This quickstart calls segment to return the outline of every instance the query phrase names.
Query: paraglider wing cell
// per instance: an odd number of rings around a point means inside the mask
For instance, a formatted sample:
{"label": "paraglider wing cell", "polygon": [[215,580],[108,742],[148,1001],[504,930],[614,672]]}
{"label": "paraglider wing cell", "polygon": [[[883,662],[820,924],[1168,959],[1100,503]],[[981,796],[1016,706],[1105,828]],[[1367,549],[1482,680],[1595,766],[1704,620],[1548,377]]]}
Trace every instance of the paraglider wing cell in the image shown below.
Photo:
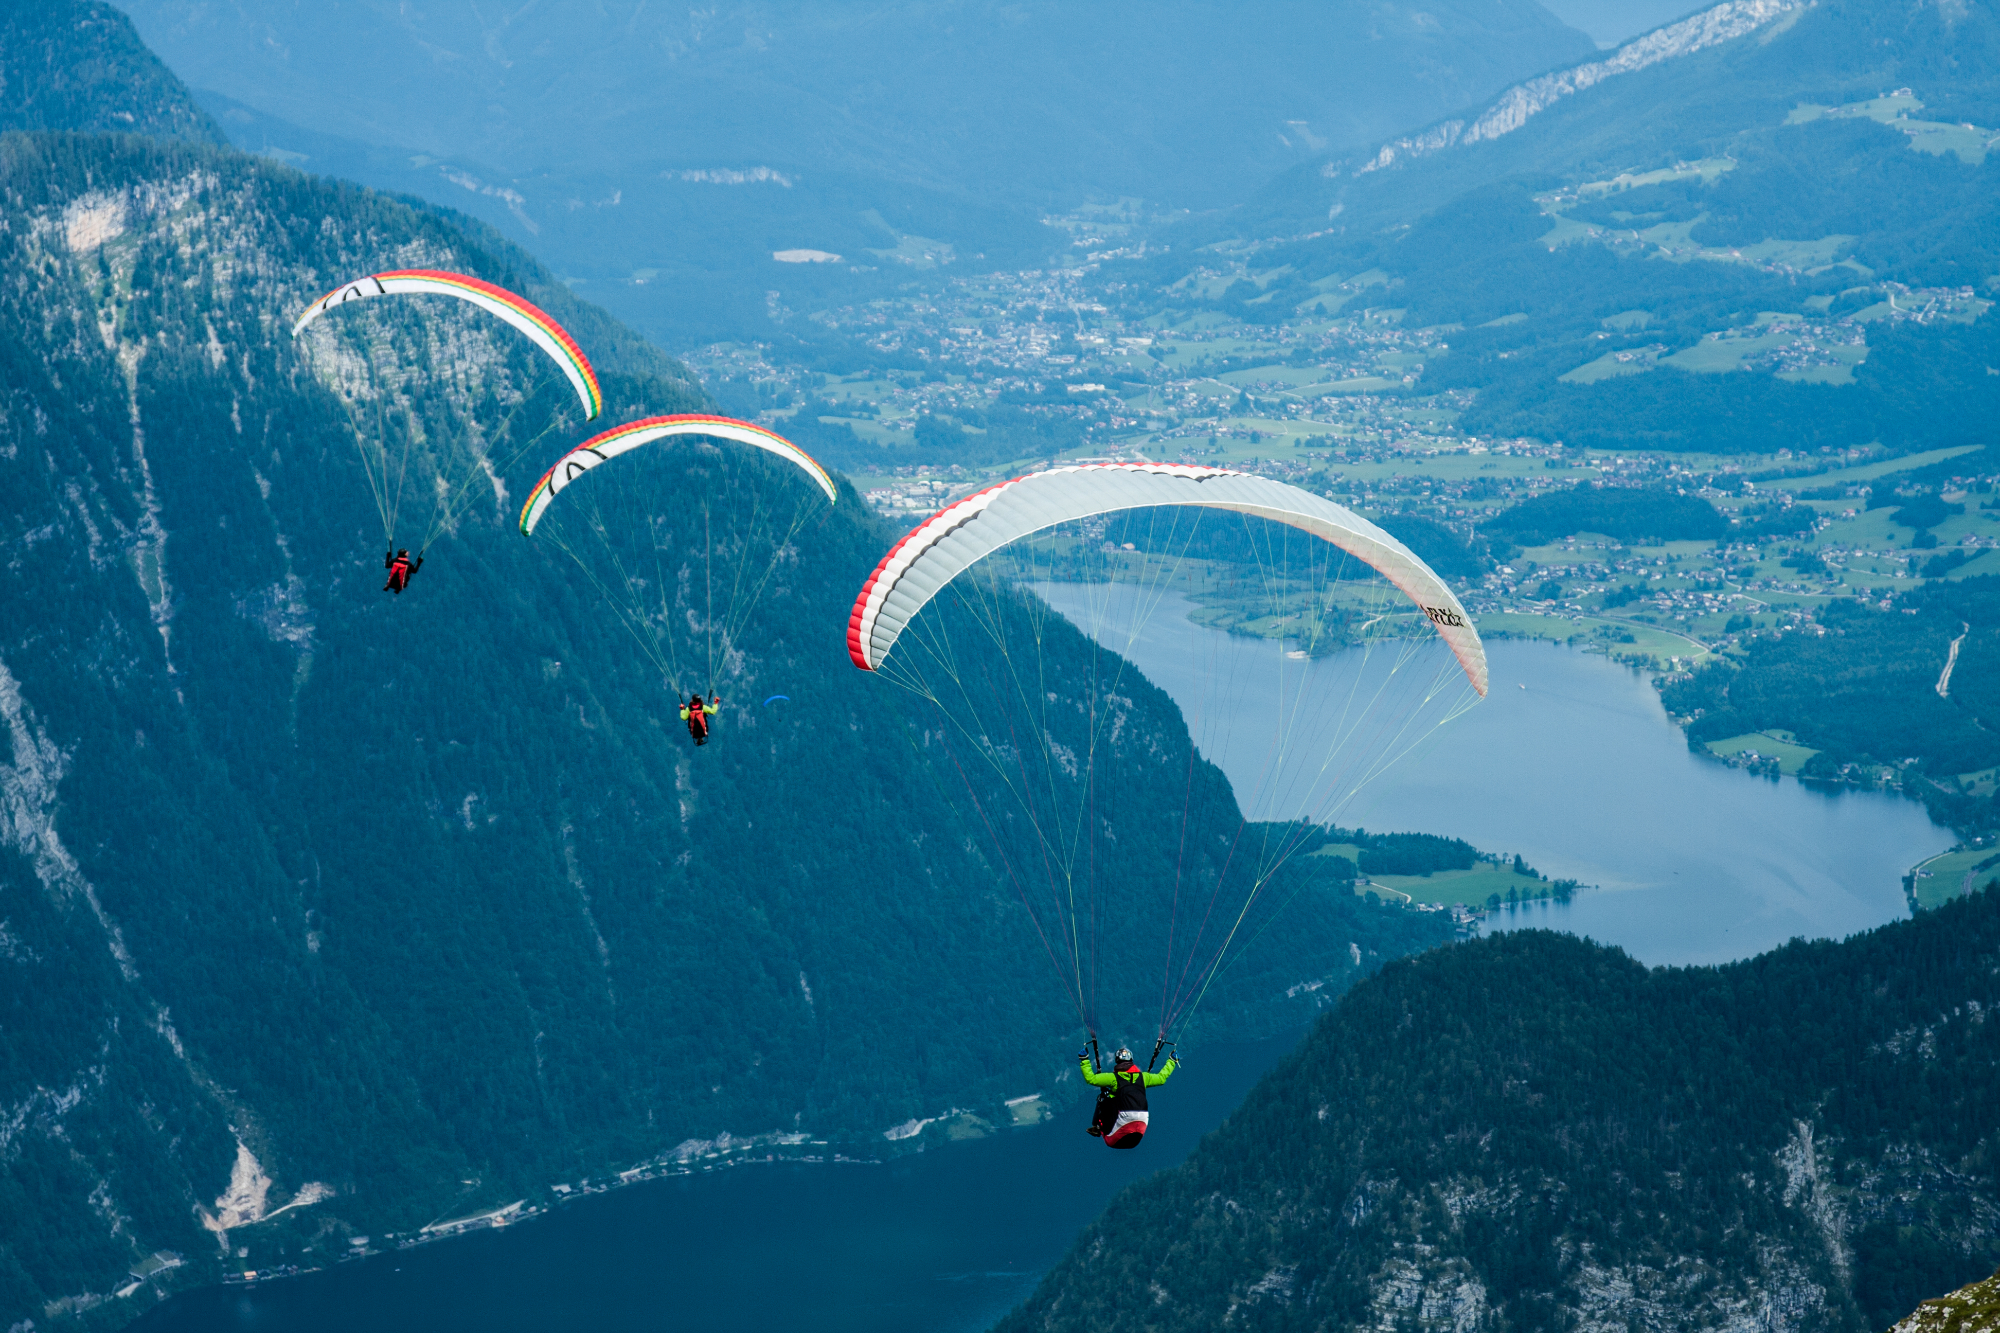
{"label": "paraglider wing cell", "polygon": [[763,449],[798,465],[834,501],[838,494],[829,474],[805,452],[781,436],[755,424],[725,417],[694,414],[682,414],[641,419],[606,431],[582,443],[563,456],[539,481],[521,512],[520,529],[529,536],[556,495],[589,470],[625,452],[662,439],[681,436],[703,436],[725,439]]}
{"label": "paraglider wing cell", "polygon": [[1159,506],[1194,506],[1232,511],[1280,522],[1326,540],[1375,569],[1414,603],[1451,648],[1474,690],[1484,697],[1488,683],[1486,658],[1470,617],[1444,582],[1417,556],[1385,531],[1349,510],[1294,486],[1232,470],[1185,465],[1120,463],[1061,467],[1008,481],[954,503],[914,529],[885,556],[860,593],[851,613],[848,638],[852,661],[865,671],[879,668],[910,621],[950,581],[985,556],[1031,533],[1098,514]]}
{"label": "paraglider wing cell", "polygon": [[528,336],[557,364],[574,388],[584,408],[586,420],[600,414],[604,402],[594,369],[574,340],[554,319],[525,299],[498,286],[467,275],[433,270],[407,270],[378,273],[347,283],[314,301],[296,321],[291,334],[295,337],[330,308],[356,300],[388,295],[425,294],[450,296],[477,305]]}

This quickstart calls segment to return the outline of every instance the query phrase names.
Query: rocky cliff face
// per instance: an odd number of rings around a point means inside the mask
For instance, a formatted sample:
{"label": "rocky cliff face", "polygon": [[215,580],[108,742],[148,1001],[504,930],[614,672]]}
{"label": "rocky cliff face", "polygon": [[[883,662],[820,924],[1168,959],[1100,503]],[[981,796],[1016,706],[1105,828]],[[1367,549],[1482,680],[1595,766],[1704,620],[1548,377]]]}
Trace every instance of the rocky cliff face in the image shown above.
{"label": "rocky cliff face", "polygon": [[1387,1330],[1614,1329],[1847,1330],[1882,1329],[1924,1295],[1990,1269],[2000,1253],[2000,1187],[1993,1165],[2000,988],[2000,892],[1839,944],[1798,945],[1728,968],[1646,971],[1614,951],[1543,933],[1496,937],[1393,965],[1352,992],[1189,1163],[1121,1196],[1004,1330],[1369,1328]]}
{"label": "rocky cliff face", "polygon": [[1346,169],[1358,176],[1451,147],[1496,139],[1521,128],[1533,117],[1561,101],[1609,79],[1633,73],[1743,37],[1796,14],[1806,7],[1806,0],[1729,0],[1623,44],[1611,56],[1539,76],[1509,88],[1470,118],[1453,119],[1390,142],[1356,168],[1331,160],[1321,170],[1327,177],[1337,177]]}

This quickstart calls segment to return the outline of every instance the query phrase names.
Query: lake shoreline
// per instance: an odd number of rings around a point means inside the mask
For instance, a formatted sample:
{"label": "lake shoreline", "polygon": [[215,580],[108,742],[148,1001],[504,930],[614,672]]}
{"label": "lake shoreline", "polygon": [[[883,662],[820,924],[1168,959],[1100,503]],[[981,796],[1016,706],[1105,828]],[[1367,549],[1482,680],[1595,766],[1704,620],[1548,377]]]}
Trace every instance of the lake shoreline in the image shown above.
{"label": "lake shoreline", "polygon": [[[1496,636],[1487,646],[1490,692],[1404,756],[1325,808],[1305,810],[1319,822],[1460,838],[1485,851],[1519,852],[1547,878],[1597,886],[1535,921],[1622,947],[1647,965],[1721,962],[1765,952],[1794,937],[1839,938],[1909,915],[1902,884],[1912,867],[1958,840],[1903,793],[1773,782],[1689,748],[1684,729],[1667,713],[1650,670],[1605,647]],[[1180,706],[1202,756],[1222,768],[1251,820],[1302,818],[1299,792],[1279,790],[1261,761],[1276,743],[1306,753],[1338,732],[1309,714],[1317,696],[1332,715],[1366,670],[1364,651],[1293,660],[1284,641],[1201,626],[1187,616],[1198,604],[1177,592],[1153,590],[1141,612],[1129,587],[1041,583],[1035,593],[1080,628],[1116,627],[1109,644]],[[1481,930],[1511,929],[1508,918],[1488,915]],[[1399,880],[1393,886],[1422,899],[1422,890]]]}

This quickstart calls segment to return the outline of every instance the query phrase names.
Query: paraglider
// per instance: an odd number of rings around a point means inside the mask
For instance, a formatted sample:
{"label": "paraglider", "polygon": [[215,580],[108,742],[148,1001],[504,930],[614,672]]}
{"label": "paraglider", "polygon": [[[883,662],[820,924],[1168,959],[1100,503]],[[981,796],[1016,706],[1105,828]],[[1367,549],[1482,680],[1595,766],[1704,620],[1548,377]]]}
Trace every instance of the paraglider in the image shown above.
{"label": "paraglider", "polygon": [[[521,534],[565,551],[668,683],[697,677],[710,693],[741,656],[736,644],[780,570],[797,564],[796,538],[809,524],[826,516],[839,491],[826,469],[782,435],[751,422],[705,414],[674,414],[643,418],[601,432],[564,453],[533,487],[519,514]],[[706,741],[707,715],[684,703],[682,714],[697,745]]]}
{"label": "paraglider", "polygon": [[593,366],[569,334],[552,318],[524,298],[495,285],[467,275],[435,270],[399,270],[374,274],[348,282],[314,301],[296,320],[291,333],[295,338],[331,308],[357,300],[390,295],[441,295],[463,300],[491,313],[526,335],[554,361],[577,393],[587,421],[602,413],[603,398]]}
{"label": "paraglider", "polygon": [[388,572],[388,579],[384,585],[384,591],[400,595],[416,572],[421,568],[424,558],[421,553],[413,560],[406,548],[385,553],[384,567]]}
{"label": "paraglider", "polygon": [[[420,556],[399,575],[392,564],[389,591],[399,593],[422,560],[422,552],[452,525],[458,503],[481,477],[490,479],[496,497],[502,494],[498,474],[563,421],[545,400],[538,402],[541,386],[568,381],[587,421],[601,414],[604,400],[594,369],[569,333],[544,311],[517,294],[469,275],[433,270],[396,270],[369,275],[346,283],[314,301],[295,321],[291,334],[298,339],[333,308],[383,296],[446,296],[471,304],[525,335],[556,368],[562,380],[546,375],[522,391],[513,386],[520,373],[504,362],[441,365],[435,373],[453,378],[474,405],[484,399],[509,405],[498,422],[475,415],[442,423],[389,412],[397,391],[394,387],[375,387],[375,420],[372,425],[353,412],[351,400],[360,392],[339,367],[352,361],[333,360],[329,386],[350,402],[355,440],[382,523],[384,540],[393,550],[406,496],[430,492],[432,513],[416,546]],[[376,322],[355,350],[369,366],[388,361],[374,373],[379,385],[394,386],[406,375],[412,350],[405,347],[400,364],[394,339],[398,325]],[[529,409],[548,420],[524,442],[513,436],[514,419]],[[424,333],[417,347],[434,346],[434,334]],[[435,472],[428,485],[420,478],[426,466]],[[344,336],[352,339],[361,331],[349,329]]]}
{"label": "paraglider", "polygon": [[1353,512],[1293,486],[1233,470],[1190,465],[1114,463],[1060,467],[999,484],[950,505],[910,532],[885,556],[862,589],[850,616],[848,644],[855,666],[876,671],[910,620],[952,579],[984,557],[1025,536],[1059,524],[1106,513],[1154,507],[1181,506],[1226,510],[1273,520],[1329,542],[1380,572],[1424,612],[1451,648],[1473,688],[1484,697],[1488,674],[1484,651],[1467,613],[1441,579],[1401,542]]}
{"label": "paraglider", "polygon": [[1091,1047],[1087,1046],[1077,1053],[1084,1082],[1100,1089],[1088,1132],[1103,1141],[1106,1147],[1129,1150],[1138,1147],[1150,1125],[1147,1090],[1164,1084],[1180,1066],[1178,1055],[1170,1055],[1164,1068],[1157,1073],[1139,1068],[1129,1048],[1121,1047],[1115,1052],[1111,1071],[1098,1072]]}
{"label": "paraglider", "polygon": [[[932,703],[947,726],[910,730],[913,748],[939,757],[987,838],[995,876],[1014,888],[1085,1032],[1095,1042],[1100,989],[1113,985],[1125,1005],[1149,988],[1159,997],[1161,1046],[1199,1007],[1219,973],[1256,943],[1301,892],[1332,892],[1304,854],[1324,845],[1332,813],[1488,691],[1488,663],[1471,617],[1449,587],[1403,543],[1358,514],[1290,484],[1229,469],[1155,462],[1061,466],[1004,482],[952,503],[914,528],[883,557],[852,605],[847,637],[851,661]],[[1203,610],[1179,598],[1226,584],[1230,622],[1264,627],[1174,643],[1168,698],[1133,667],[1131,646],[1149,640],[1145,620],[1161,606]],[[1170,881],[1142,843],[1120,837],[1123,818],[1146,819],[1168,802],[1180,803],[1181,831],[1168,845]],[[1142,1115],[1148,1070],[1135,1081],[1085,1067],[1110,1097],[1099,1136],[1114,1134],[1121,1114]],[[1251,757],[1239,786],[1220,779],[1233,748]],[[1138,976],[1135,944],[1162,960],[1154,981]],[[1122,947],[1104,948],[1097,935],[1103,923],[1118,922]],[[1116,1142],[1144,1133],[1129,1119]]]}
{"label": "paraglider", "polygon": [[837,501],[837,490],[828,473],[806,453],[775,432],[742,420],[698,414],[679,414],[642,419],[608,430],[571,449],[544,474],[523,507],[519,525],[524,535],[532,535],[555,496],[583,474],[609,460],[644,445],[672,437],[705,436],[726,439],[763,449],[797,465],[824,491],[829,503]]}
{"label": "paraglider", "polygon": [[687,725],[692,741],[697,747],[705,745],[708,739],[709,725],[708,719],[715,714],[721,703],[719,696],[714,696],[705,704],[700,692],[695,692],[686,703],[681,705],[680,716]]}

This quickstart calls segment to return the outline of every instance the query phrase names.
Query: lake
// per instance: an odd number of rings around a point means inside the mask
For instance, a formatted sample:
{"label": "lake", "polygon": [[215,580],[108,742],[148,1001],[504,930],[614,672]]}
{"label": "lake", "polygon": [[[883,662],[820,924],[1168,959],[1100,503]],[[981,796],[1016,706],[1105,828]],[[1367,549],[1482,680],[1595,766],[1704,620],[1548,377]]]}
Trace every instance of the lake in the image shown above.
{"label": "lake", "polygon": [[[1691,753],[1648,678],[1603,656],[1536,640],[1489,642],[1490,695],[1435,731],[1418,748],[1333,805],[1339,824],[1384,832],[1415,831],[1460,837],[1487,851],[1521,855],[1541,873],[1601,887],[1566,906],[1539,906],[1491,918],[1498,928],[1526,924],[1559,928],[1622,947],[1648,964],[1710,963],[1751,956],[1797,937],[1840,937],[1908,915],[1900,878],[1911,866],[1957,841],[1913,802],[1878,792],[1821,792],[1790,779],[1768,780]],[[1306,662],[1286,657],[1290,644],[1205,629],[1185,619],[1190,604],[1176,594],[1145,593],[1159,605],[1134,612],[1140,594],[1128,585],[1046,585],[1038,589],[1056,609],[1124,654],[1180,704],[1203,755],[1223,769],[1252,817],[1286,818],[1327,803],[1271,771],[1269,757],[1280,744],[1309,757],[1353,693],[1352,677],[1383,668],[1382,655],[1365,667],[1353,651]]]}
{"label": "lake", "polygon": [[[592,1196],[515,1227],[353,1262],[293,1280],[184,1293],[138,1322],[143,1333],[321,1333],[588,1328],[733,1333],[783,1325],[797,1333],[976,1333],[1016,1304],[1122,1185],[1181,1159],[1294,1043],[1295,1039],[1205,1049],[1155,1100],[1157,1125],[1140,1151],[1112,1154],[1084,1134],[1082,1107],[1040,1127],[874,1166],[751,1165]],[[1913,804],[1876,793],[1827,794],[1751,776],[1690,754],[1647,679],[1602,657],[1539,642],[1490,643],[1491,694],[1340,804],[1343,824],[1459,835],[1486,850],[1520,854],[1544,873],[1602,886],[1565,907],[1538,906],[1495,917],[1496,926],[1547,925],[1617,944],[1649,963],[1702,963],[1746,956],[1799,936],[1841,936],[1904,916],[1901,873],[1954,840]],[[1270,776],[1273,737],[1309,753],[1319,705],[1352,698],[1356,658],[1288,659],[1284,645],[1199,628],[1169,599],[1116,644],[1179,702],[1204,753],[1224,769],[1254,816],[1284,815],[1298,792]],[[1103,591],[1043,590],[1060,611],[1102,625]]]}
{"label": "lake", "polygon": [[878,1165],[759,1164],[640,1184],[577,1201],[526,1223],[337,1265],[327,1271],[258,1285],[208,1288],[177,1296],[132,1325],[136,1333],[427,1333],[589,1329],[596,1333],[762,1333],[778,1325],[797,1333],[979,1333],[1019,1302],[1122,1186],[1182,1159],[1299,1040],[1295,1032],[1281,1039],[1207,1047],[1151,1097],[1156,1124],[1136,1151],[1110,1151],[1084,1133],[1089,1108],[1080,1106],[1042,1125]]}

